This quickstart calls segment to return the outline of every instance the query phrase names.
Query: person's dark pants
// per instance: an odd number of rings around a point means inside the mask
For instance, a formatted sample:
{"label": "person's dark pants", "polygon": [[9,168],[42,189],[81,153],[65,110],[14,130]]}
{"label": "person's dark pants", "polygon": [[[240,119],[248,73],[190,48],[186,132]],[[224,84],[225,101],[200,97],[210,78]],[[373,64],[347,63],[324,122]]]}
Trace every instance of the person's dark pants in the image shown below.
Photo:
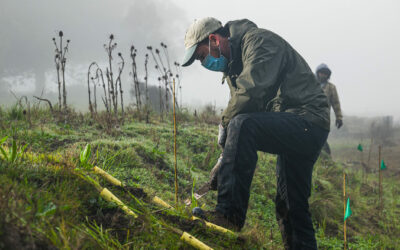
{"label": "person's dark pants", "polygon": [[277,168],[277,181],[276,214],[286,248],[295,249],[313,249],[317,248],[308,202],[311,190],[311,182],[313,166],[328,135],[329,131],[321,128],[295,114],[285,113],[262,112],[264,113],[251,113],[237,115],[230,121],[227,132],[227,138],[224,149],[222,164],[218,174],[218,201],[216,210],[224,215],[230,220],[240,226],[244,226],[250,193],[250,188],[256,165],[258,150],[278,155]]}

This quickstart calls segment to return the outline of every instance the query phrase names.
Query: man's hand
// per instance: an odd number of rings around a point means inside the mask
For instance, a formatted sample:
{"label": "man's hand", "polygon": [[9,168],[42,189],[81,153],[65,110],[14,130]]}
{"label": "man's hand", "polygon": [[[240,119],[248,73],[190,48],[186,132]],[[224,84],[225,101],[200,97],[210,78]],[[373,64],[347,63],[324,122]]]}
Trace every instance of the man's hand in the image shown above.
{"label": "man's hand", "polygon": [[227,137],[227,129],[222,126],[222,124],[219,124],[218,142],[218,144],[223,148],[224,148],[226,139]]}
{"label": "man's hand", "polygon": [[336,122],[336,126],[339,130],[343,125],[343,121],[339,119],[337,119]]}

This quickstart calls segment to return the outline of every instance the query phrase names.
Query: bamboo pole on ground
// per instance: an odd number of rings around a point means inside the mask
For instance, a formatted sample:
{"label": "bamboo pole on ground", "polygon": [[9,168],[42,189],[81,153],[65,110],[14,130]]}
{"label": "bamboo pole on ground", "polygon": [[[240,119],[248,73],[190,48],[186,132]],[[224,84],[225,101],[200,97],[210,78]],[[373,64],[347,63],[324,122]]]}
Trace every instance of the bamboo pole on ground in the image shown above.
{"label": "bamboo pole on ground", "polygon": [[178,187],[177,170],[177,154],[176,135],[176,113],[175,108],[176,104],[175,95],[175,78],[173,78],[173,111],[174,129],[174,161],[175,179],[175,205],[178,206]]}
{"label": "bamboo pole on ground", "polygon": [[95,187],[98,191],[99,192],[101,197],[105,199],[106,201],[115,203],[127,214],[131,216],[136,219],[137,217],[138,219],[138,215],[134,212],[127,206],[117,197],[110,191],[106,188],[104,188],[96,181],[90,177],[80,172],[78,175],[85,180],[95,186]]}
{"label": "bamboo pole on ground", "polygon": [[[191,220],[199,220],[203,221],[206,226],[210,228],[225,234],[232,236],[237,237],[237,234],[230,230],[212,223],[206,221],[192,215]],[[119,183],[121,183],[118,179],[114,178],[105,177],[108,176],[113,177],[103,170],[97,167],[97,173],[98,173],[102,176],[112,184],[117,185],[115,186],[120,186]],[[165,208],[169,209],[173,209],[175,208],[157,196],[154,196],[152,200],[153,203]],[[102,174],[99,173],[104,173]]]}
{"label": "bamboo pole on ground", "polygon": [[176,228],[164,224],[162,225],[171,231],[181,236],[180,239],[181,240],[192,246],[197,249],[202,250],[210,250],[214,249],[210,247],[193,236],[188,233]]}
{"label": "bamboo pole on ground", "polygon": [[[202,219],[192,215],[191,220],[196,221],[194,220],[199,220],[203,222],[205,226],[209,228],[229,236],[238,237],[238,235],[234,232],[230,230],[212,223]],[[153,202],[165,208],[170,209],[174,209],[171,205],[157,197],[156,195],[153,199]]]}
{"label": "bamboo pole on ground", "polygon": [[[121,201],[106,188],[102,188],[95,180],[91,179],[90,177],[84,176],[84,178],[88,179],[90,178],[90,182],[95,185],[96,189],[99,190],[101,196],[106,200],[110,202],[114,202],[124,211],[129,215],[137,218],[138,216],[131,210]],[[163,226],[175,233],[181,236],[180,239],[195,248],[201,250],[211,250],[213,249],[193,236],[188,233],[176,228],[163,224]],[[103,177],[107,180],[113,185],[123,187],[122,182],[117,179],[109,174],[105,171],[95,166],[95,172]],[[174,208],[158,197],[156,196],[153,198],[153,202],[162,206],[173,209]]]}
{"label": "bamboo pole on ground", "polygon": [[[346,196],[345,187],[345,179],[346,175],[344,171],[343,172],[343,196],[344,212],[344,216],[345,218],[346,207],[346,203],[345,194]],[[344,220],[343,233],[344,231],[344,250],[346,250],[346,245],[347,241],[346,234],[346,220]]]}
{"label": "bamboo pole on ground", "polygon": [[123,183],[100,168],[99,169],[96,165],[93,169],[94,173],[98,174],[105,178],[107,180],[112,184],[116,186],[124,187]]}
{"label": "bamboo pole on ground", "polygon": [[208,227],[216,231],[220,232],[224,234],[229,235],[236,238],[237,236],[237,234],[230,230],[212,223],[204,220],[195,216],[193,216],[192,215],[191,220],[195,221],[197,220],[201,221]]}

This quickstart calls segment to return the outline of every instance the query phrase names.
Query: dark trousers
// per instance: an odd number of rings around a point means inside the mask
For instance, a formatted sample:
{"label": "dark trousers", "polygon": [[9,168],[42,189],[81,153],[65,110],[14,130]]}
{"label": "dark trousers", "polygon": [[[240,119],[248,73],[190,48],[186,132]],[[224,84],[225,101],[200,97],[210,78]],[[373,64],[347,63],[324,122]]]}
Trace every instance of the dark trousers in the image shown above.
{"label": "dark trousers", "polygon": [[227,138],[223,154],[222,165],[218,174],[218,201],[216,209],[241,227],[245,221],[250,193],[250,188],[257,161],[257,151],[262,151],[278,155],[277,168],[277,181],[276,214],[286,248],[295,249],[313,249],[317,248],[308,202],[311,191],[311,182],[313,166],[328,135],[328,131],[317,126],[292,113],[283,113],[264,112],[237,115],[230,121],[227,132]]}

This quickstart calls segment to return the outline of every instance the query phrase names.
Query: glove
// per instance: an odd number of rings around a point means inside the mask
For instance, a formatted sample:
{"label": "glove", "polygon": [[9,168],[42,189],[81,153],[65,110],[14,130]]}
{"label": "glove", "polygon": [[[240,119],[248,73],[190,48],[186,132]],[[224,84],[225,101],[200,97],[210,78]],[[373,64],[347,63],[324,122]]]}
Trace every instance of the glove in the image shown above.
{"label": "glove", "polygon": [[337,119],[335,125],[336,123],[336,126],[339,130],[343,125],[343,121],[339,119]]}
{"label": "glove", "polygon": [[219,124],[218,142],[218,144],[223,148],[224,148],[226,139],[227,137],[227,129],[222,126],[222,124]]}
{"label": "glove", "polygon": [[210,185],[210,190],[217,190],[218,184],[218,172],[221,166],[222,160],[223,155],[221,154],[217,162],[213,168],[210,173],[210,177],[209,181]]}

